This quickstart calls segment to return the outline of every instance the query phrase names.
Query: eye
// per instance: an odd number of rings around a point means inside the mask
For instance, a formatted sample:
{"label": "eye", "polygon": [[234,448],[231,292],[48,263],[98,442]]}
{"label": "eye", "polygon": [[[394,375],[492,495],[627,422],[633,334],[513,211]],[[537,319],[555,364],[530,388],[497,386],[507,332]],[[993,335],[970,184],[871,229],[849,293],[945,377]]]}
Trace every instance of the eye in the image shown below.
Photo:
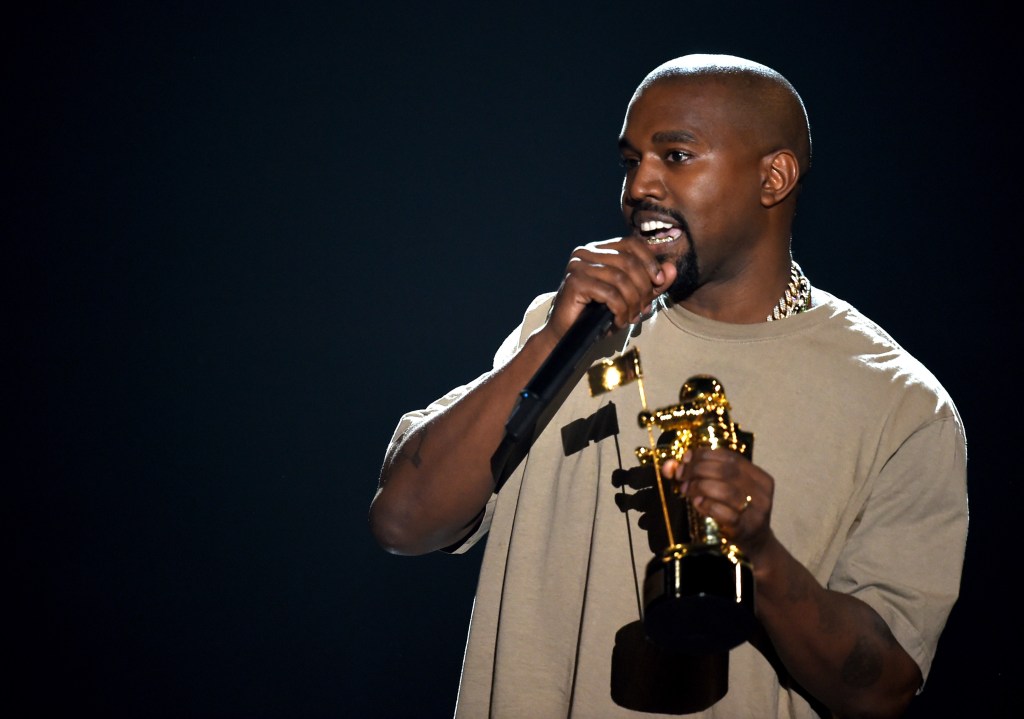
{"label": "eye", "polygon": [[671,150],[665,154],[666,161],[674,163],[684,162],[692,157],[691,153],[681,150]]}
{"label": "eye", "polygon": [[621,167],[627,170],[635,169],[639,164],[639,159],[633,157],[621,156],[619,162]]}

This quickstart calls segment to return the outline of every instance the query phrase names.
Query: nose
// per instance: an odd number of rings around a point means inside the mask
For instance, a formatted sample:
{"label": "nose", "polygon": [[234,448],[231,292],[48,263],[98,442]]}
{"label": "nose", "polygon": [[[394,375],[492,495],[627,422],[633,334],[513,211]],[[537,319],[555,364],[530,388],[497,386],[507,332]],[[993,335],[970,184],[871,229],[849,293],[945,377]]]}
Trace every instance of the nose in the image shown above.
{"label": "nose", "polygon": [[623,204],[638,203],[646,199],[661,200],[665,198],[666,190],[661,171],[661,162],[656,158],[644,157],[639,160],[637,165],[627,172],[623,185]]}

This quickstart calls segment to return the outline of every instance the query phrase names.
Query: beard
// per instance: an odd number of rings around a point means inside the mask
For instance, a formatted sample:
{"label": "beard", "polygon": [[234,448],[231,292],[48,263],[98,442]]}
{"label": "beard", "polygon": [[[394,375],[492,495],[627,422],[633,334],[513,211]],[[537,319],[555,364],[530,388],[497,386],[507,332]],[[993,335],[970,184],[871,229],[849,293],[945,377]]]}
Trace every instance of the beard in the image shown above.
{"label": "beard", "polygon": [[[677,276],[665,293],[672,302],[679,302],[685,300],[699,287],[699,277],[698,262],[692,241],[688,241],[688,250],[683,254],[675,258],[673,263],[677,270]],[[671,257],[664,255],[655,256],[659,262],[673,261]]]}
{"label": "beard", "polygon": [[[639,203],[634,207],[633,212],[645,211],[661,213],[673,218],[685,235],[687,243],[687,251],[681,255],[655,254],[658,263],[670,262],[675,265],[677,272],[677,277],[664,294],[673,302],[679,302],[688,298],[699,286],[699,278],[698,261],[688,223],[682,213],[671,208],[661,206],[651,201],[644,201]],[[630,226],[636,231],[635,225]]]}

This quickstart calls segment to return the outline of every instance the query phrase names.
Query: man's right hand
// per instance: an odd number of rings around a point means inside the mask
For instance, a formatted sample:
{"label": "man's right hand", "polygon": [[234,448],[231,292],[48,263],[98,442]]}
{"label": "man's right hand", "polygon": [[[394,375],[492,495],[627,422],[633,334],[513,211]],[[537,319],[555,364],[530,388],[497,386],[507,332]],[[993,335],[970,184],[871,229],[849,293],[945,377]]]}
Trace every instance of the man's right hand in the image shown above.
{"label": "man's right hand", "polygon": [[544,330],[550,333],[555,340],[561,338],[578,317],[584,306],[592,302],[603,303],[613,312],[616,327],[624,327],[650,311],[653,301],[668,289],[676,277],[677,269],[669,262],[659,263],[651,249],[641,237],[630,236],[591,243],[578,247],[572,253]]}

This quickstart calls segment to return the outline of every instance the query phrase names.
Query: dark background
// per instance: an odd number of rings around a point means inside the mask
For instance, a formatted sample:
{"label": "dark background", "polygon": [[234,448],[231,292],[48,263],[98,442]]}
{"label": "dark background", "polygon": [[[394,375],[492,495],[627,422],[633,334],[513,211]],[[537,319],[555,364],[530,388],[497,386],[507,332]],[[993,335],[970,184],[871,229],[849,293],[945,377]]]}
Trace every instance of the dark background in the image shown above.
{"label": "dark background", "polygon": [[1021,232],[1010,216],[1018,200],[1019,74],[1011,65],[1011,20],[981,2],[952,7],[897,3],[372,3],[167,3],[106,3],[104,9],[39,2],[3,23],[7,381],[9,515],[13,548],[5,645],[16,666],[7,703],[19,716],[198,717],[447,717],[452,711],[481,547],[464,557],[393,558],[374,545],[365,520],[384,450],[400,414],[479,374],[532,296],[555,287],[573,246],[621,234],[616,138],[631,90],[656,64],[689,51],[731,52],[770,64],[794,82],[810,109],[816,163],[797,222],[794,253],[813,283],[849,300],[885,327],[937,374],[961,409],[969,439],[972,521],[963,586],[914,717],[1021,715],[1018,484],[1002,458],[1015,451],[1020,396],[1008,358],[1021,334],[1017,308]]}

